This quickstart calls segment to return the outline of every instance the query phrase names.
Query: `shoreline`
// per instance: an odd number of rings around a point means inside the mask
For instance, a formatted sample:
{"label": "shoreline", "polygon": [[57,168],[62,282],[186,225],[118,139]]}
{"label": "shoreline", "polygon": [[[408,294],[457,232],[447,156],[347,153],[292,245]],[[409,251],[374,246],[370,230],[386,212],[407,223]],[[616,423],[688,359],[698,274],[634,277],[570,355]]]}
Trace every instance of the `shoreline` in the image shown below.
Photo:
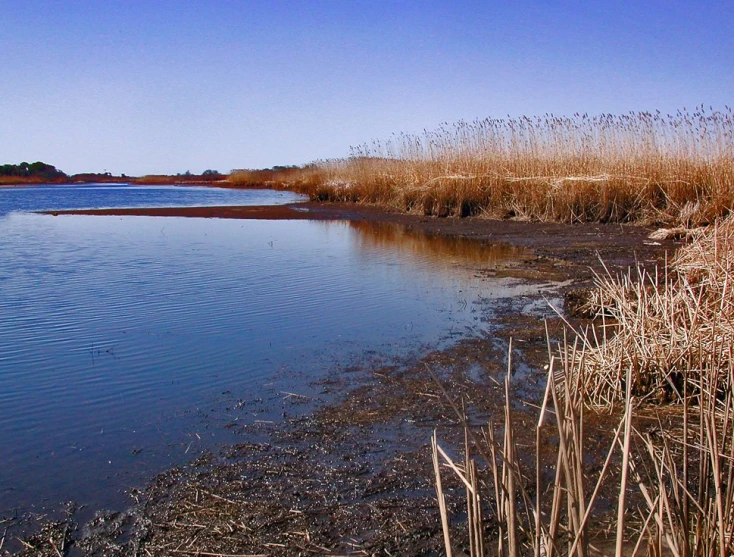
{"label": "shoreline", "polygon": [[[125,555],[143,549],[153,555],[166,555],[169,549],[186,543],[197,552],[216,554],[255,552],[268,555],[389,550],[396,555],[440,550],[443,544],[427,445],[431,430],[438,426],[447,441],[460,433],[425,368],[435,369],[451,393],[468,401],[473,414],[485,420],[500,411],[501,398],[493,381],[503,375],[508,338],[515,338],[525,384],[521,387],[523,400],[536,400],[546,351],[543,324],[536,315],[521,310],[530,301],[509,299],[498,309],[495,338],[468,338],[443,351],[434,351],[400,363],[374,363],[367,354],[356,370],[330,370],[318,384],[338,395],[295,418],[241,430],[242,443],[222,447],[219,452],[159,475],[144,491],[131,493],[138,502],[124,512],[101,513],[90,521],[75,522],[74,517],[50,524],[28,542],[50,548],[48,540],[71,543],[86,554]],[[266,207],[230,207],[57,211],[50,214],[263,219],[364,220],[398,224],[429,235],[470,238],[487,243],[503,243],[531,249],[533,256],[518,267],[492,271],[532,283],[571,281],[558,291],[562,295],[591,281],[591,268],[600,269],[599,256],[613,271],[639,262],[651,266],[677,245],[671,241],[658,243],[647,241],[648,229],[632,226],[586,224],[572,225],[484,219],[437,218],[393,213],[366,205],[306,203]],[[455,510],[460,508],[461,486],[447,486],[455,492],[448,505]],[[560,320],[551,318],[551,331],[560,335]],[[533,299],[542,300],[541,290]]]}
{"label": "shoreline", "polygon": [[144,216],[272,220],[365,221],[397,224],[426,234],[471,239],[487,242],[508,244],[533,250],[537,257],[558,259],[569,264],[581,265],[582,275],[590,279],[589,266],[600,269],[600,258],[612,270],[625,268],[639,263],[644,264],[663,262],[665,252],[675,250],[681,243],[670,240],[653,241],[648,238],[652,228],[634,224],[566,223],[475,217],[438,217],[417,215],[391,211],[374,205],[306,201],[283,205],[95,209],[48,211],[40,212],[56,216],[69,215],[114,216]]}
{"label": "shoreline", "polygon": [[5,188],[45,186],[57,187],[91,185],[118,185],[141,186],[209,186],[214,187],[237,188],[228,180],[183,180],[172,177],[164,177],[160,179],[154,178],[148,179],[142,178],[114,176],[110,177],[96,176],[93,178],[76,180],[70,181],[67,179],[55,181],[50,181],[42,179],[17,180],[7,181],[0,180],[0,189]]}

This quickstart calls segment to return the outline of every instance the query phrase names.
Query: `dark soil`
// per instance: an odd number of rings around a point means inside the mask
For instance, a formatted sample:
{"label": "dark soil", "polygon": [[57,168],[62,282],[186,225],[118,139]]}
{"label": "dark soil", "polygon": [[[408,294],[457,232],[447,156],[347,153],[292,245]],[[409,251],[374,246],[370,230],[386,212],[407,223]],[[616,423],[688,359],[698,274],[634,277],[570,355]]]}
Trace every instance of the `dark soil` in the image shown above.
{"label": "dark soil", "polygon": [[[501,418],[504,397],[501,382],[506,372],[509,338],[513,338],[513,375],[516,418],[521,446],[534,447],[535,407],[542,395],[547,357],[545,327],[539,313],[522,310],[531,300],[503,300],[493,337],[463,339],[448,349],[403,362],[380,362],[367,354],[359,368],[330,371],[318,385],[333,396],[298,416],[276,424],[262,423],[236,427],[242,441],[157,477],[145,491],[131,493],[131,508],[120,512],[100,512],[90,521],[80,524],[71,508],[67,519],[46,524],[41,531],[25,539],[21,555],[434,555],[444,553],[430,457],[430,437],[436,428],[441,444],[451,451],[463,444],[463,428],[444,391],[465,410],[475,427]],[[135,214],[235,218],[299,218],[391,222],[429,234],[462,237],[529,248],[533,255],[518,266],[491,271],[533,281],[562,281],[569,300],[584,298],[578,293],[591,284],[594,269],[601,272],[600,257],[613,272],[638,263],[651,267],[676,247],[672,242],[661,244],[646,240],[650,230],[641,227],[591,224],[568,225],[479,219],[440,219],[390,213],[370,207],[305,203],[273,208],[146,209],[83,211],[87,214]],[[467,538],[462,522],[464,488],[447,478],[448,505],[455,522],[452,527],[458,554]],[[552,337],[562,337],[563,322],[547,310]],[[607,432],[611,427],[602,419],[588,427]],[[489,537],[496,527],[489,515],[484,524]],[[594,460],[594,443],[588,444]]]}

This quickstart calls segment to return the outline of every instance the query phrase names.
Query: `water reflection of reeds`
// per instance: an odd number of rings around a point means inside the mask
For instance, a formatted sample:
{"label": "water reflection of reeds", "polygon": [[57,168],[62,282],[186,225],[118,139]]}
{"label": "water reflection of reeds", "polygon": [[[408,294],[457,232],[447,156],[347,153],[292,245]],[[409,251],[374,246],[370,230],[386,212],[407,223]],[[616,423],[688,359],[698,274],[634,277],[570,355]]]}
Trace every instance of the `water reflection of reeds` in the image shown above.
{"label": "water reflection of reeds", "polygon": [[438,263],[443,267],[448,262],[453,265],[480,266],[486,267],[502,262],[514,262],[528,257],[528,251],[523,248],[502,243],[493,244],[482,241],[458,237],[452,237],[430,234],[393,223],[381,223],[362,221],[351,221],[348,226],[357,232],[355,238],[360,250],[364,252],[397,252],[413,259],[428,260]]}

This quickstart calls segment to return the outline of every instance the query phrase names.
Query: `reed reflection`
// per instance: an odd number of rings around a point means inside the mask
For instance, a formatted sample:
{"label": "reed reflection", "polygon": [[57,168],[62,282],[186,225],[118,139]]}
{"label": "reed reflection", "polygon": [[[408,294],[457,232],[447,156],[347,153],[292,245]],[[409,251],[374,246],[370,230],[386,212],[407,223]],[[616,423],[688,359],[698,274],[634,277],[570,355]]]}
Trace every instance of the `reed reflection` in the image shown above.
{"label": "reed reflection", "polygon": [[349,221],[348,226],[356,232],[355,239],[360,251],[367,254],[399,252],[412,260],[429,261],[434,262],[436,267],[449,269],[458,266],[482,267],[484,268],[513,263],[529,258],[531,254],[527,249],[502,243],[493,244],[485,241],[466,238],[433,235],[393,223],[382,223],[362,221]]}

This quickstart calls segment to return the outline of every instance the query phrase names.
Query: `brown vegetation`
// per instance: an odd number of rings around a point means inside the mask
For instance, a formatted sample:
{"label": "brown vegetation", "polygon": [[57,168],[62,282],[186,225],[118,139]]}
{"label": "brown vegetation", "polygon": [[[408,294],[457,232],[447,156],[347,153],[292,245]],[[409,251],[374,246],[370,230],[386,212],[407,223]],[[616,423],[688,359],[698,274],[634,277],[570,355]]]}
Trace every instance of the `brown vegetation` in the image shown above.
{"label": "brown vegetation", "polygon": [[[535,459],[525,463],[519,455],[525,453],[515,439],[516,429],[513,419],[510,372],[505,379],[506,410],[499,430],[491,423],[479,433],[473,431],[455,401],[451,403],[464,426],[464,462],[458,462],[439,446],[435,433],[432,444],[437,494],[448,556],[452,555],[451,530],[445,504],[441,477],[447,472],[459,478],[466,488],[467,523],[472,557],[484,556],[491,540],[497,549],[489,554],[514,557],[522,555],[547,556],[629,555],[726,556],[734,552],[734,491],[730,485],[734,474],[734,400],[730,389],[724,398],[717,396],[722,387],[716,374],[701,376],[697,395],[681,394],[681,412],[674,417],[644,411],[627,388],[620,419],[611,434],[605,461],[590,464],[585,447],[591,440],[585,433],[584,394],[574,384],[584,363],[575,356],[576,347],[564,343],[550,359],[547,387],[536,427]],[[547,455],[543,439],[556,435],[555,454]],[[606,512],[599,509],[603,493],[613,493],[616,485],[618,495],[605,501]],[[487,520],[497,523],[497,531],[488,539],[485,529]],[[478,469],[477,460],[485,465]]]}
{"label": "brown vegetation", "polygon": [[624,397],[626,371],[631,370],[633,396],[660,401],[674,400],[681,396],[685,387],[689,393],[701,392],[701,378],[713,373],[724,395],[732,391],[732,363],[734,351],[734,297],[731,286],[734,275],[734,216],[729,218],[695,234],[691,242],[680,250],[666,268],[652,275],[639,269],[635,278],[631,272],[618,276],[598,276],[586,307],[602,321],[602,327],[581,332],[580,337],[584,345],[582,375],[575,379],[586,400],[598,405],[612,404]]}
{"label": "brown vegetation", "polygon": [[228,177],[229,182],[233,187],[248,188],[292,189],[299,192],[308,193],[320,183],[324,175],[319,164],[312,164],[301,167],[295,166],[279,166],[263,169],[240,169],[232,171]]}
{"label": "brown vegetation", "polygon": [[283,172],[237,172],[229,178],[236,183],[287,187],[309,194],[314,200],[371,203],[406,212],[440,216],[466,216],[479,215],[563,221],[708,223],[728,213],[734,201],[734,120],[731,110],[713,111],[700,107],[691,112],[683,110],[671,115],[641,112],[617,116],[609,114],[594,116],[576,114],[570,117],[545,116],[478,120],[447,125],[419,134],[402,134],[353,148],[349,158],[317,162],[301,169],[290,168]]}
{"label": "brown vegetation", "polygon": [[33,177],[0,176],[0,185],[4,186],[25,185],[31,185],[53,183],[62,184],[68,182],[68,180],[62,179],[49,180],[41,178]]}
{"label": "brown vegetation", "polygon": [[183,174],[169,175],[147,175],[140,177],[127,179],[130,183],[141,185],[164,185],[187,184],[209,184],[225,180],[226,176],[212,170],[208,170],[201,174],[194,174],[187,172]]}
{"label": "brown vegetation", "polygon": [[[498,555],[589,555],[595,552],[591,537],[602,533],[591,527],[590,517],[599,522],[598,498],[603,484],[617,484],[617,498],[608,498],[607,508],[617,507],[614,531],[605,537],[606,554],[623,555],[731,555],[734,550],[734,351],[734,298],[730,290],[734,267],[734,216],[696,235],[690,244],[681,249],[662,275],[652,277],[641,270],[636,281],[630,275],[598,277],[589,304],[602,321],[601,328],[578,332],[574,341],[562,342],[555,355],[549,346],[548,382],[537,426],[535,461],[529,467],[518,459],[520,450],[514,437],[509,366],[506,381],[506,406],[503,428],[497,432],[492,424],[479,437],[465,426],[463,465],[455,463],[433,438],[438,501],[443,516],[447,553],[451,553],[450,532],[443,502],[440,462],[446,464],[465,484],[472,556],[484,555],[483,514],[487,500],[500,528],[496,539]],[[612,436],[605,462],[590,465],[585,446],[585,408],[614,412],[621,418]],[[556,455],[549,460],[540,453],[552,419],[557,429]],[[479,454],[484,463],[485,484],[481,483],[472,454]],[[544,477],[543,471],[555,461],[554,478]],[[657,406],[648,403],[675,402],[674,406]],[[468,421],[452,401],[461,421]]]}

